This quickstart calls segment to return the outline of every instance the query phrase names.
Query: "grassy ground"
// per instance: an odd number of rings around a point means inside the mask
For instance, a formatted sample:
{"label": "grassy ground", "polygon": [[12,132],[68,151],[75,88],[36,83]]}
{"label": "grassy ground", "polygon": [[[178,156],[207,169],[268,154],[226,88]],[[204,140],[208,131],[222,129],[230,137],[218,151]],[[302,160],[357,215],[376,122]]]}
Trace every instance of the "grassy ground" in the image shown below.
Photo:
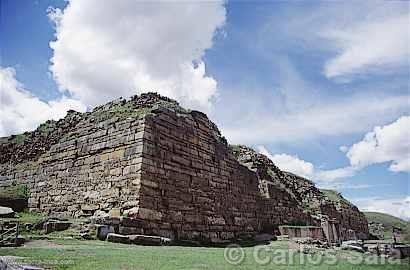
{"label": "grassy ground", "polygon": [[[253,255],[255,248],[251,247],[243,248],[245,256],[243,262],[238,265],[229,264],[224,257],[224,248],[165,246],[160,247],[152,246],[142,246],[118,244],[100,241],[58,240],[47,241],[42,240],[29,243],[24,247],[16,248],[0,248],[0,255],[8,255],[24,257],[34,264],[45,266],[51,269],[101,269],[108,270],[112,269],[135,270],[139,269],[152,270],[176,270],[193,269],[197,270],[210,269],[214,270],[223,269],[247,269],[251,270],[258,269],[337,269],[390,269],[394,270],[409,269],[407,264],[403,263],[399,264],[380,264],[376,265],[374,260],[355,265],[348,262],[348,258],[365,258],[362,254],[346,251],[338,251],[338,263],[334,265],[325,264],[316,265],[319,255],[302,255],[294,256],[294,265],[288,265],[289,257],[277,257],[273,251],[280,252],[288,256],[287,242],[277,241],[268,246],[262,248],[272,248],[268,251],[263,249],[258,253],[261,259],[272,259],[269,261],[265,261],[265,265],[258,264]],[[300,265],[300,260],[305,261],[304,266]]]}
{"label": "grassy ground", "polygon": [[28,211],[22,212],[17,213],[17,217],[14,219],[17,220],[22,224],[26,223],[30,223],[34,224],[34,223],[38,222],[44,218],[44,216],[38,213],[31,212]]}
{"label": "grassy ground", "polygon": [[[224,256],[225,248],[166,246],[159,247],[155,246],[142,246],[118,244],[95,240],[93,241],[87,240],[66,239],[76,233],[70,229],[62,232],[54,232],[45,236],[39,232],[22,232],[27,239],[37,239],[26,243],[25,247],[13,248],[0,248],[0,256],[18,256],[30,264],[58,270],[67,269],[73,270],[80,269],[100,269],[109,270],[113,269],[130,270],[174,270],[237,269],[247,270],[270,269],[360,269],[364,270],[381,269],[401,270],[409,269],[408,262],[404,262],[392,261],[386,264],[380,264],[380,258],[349,251],[337,251],[337,260],[332,255],[326,254],[318,255],[324,251],[311,255],[302,254],[288,250],[288,241],[275,241],[266,246],[250,247],[243,248],[244,258],[239,265],[229,263]],[[34,223],[44,217],[34,213],[19,213],[19,219],[21,223]],[[257,262],[258,257],[262,259],[263,265]],[[329,261],[337,261],[336,264],[330,264]],[[241,254],[237,252],[231,254],[236,255]],[[255,252],[260,256],[254,257]]]}

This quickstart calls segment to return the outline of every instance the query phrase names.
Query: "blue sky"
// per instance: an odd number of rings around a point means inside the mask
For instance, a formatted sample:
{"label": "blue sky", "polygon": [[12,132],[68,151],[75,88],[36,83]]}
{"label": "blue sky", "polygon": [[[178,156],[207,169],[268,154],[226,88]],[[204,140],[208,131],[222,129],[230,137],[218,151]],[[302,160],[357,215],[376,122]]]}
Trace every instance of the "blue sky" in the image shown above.
{"label": "blue sky", "polygon": [[178,100],[185,106],[205,111],[219,127],[230,142],[250,145],[271,157],[279,167],[313,179],[319,186],[337,189],[363,209],[387,212],[406,218],[410,217],[409,174],[409,34],[408,30],[409,4],[403,1],[369,2],[318,2],[296,1],[244,2],[238,1],[203,3],[147,3],[123,1],[121,5],[97,5],[97,1],[19,1],[1,0],[0,48],[2,120],[0,126],[0,135],[4,136],[32,129],[46,119],[63,117],[67,109],[85,110],[120,96],[129,96],[147,90],[155,90]]}

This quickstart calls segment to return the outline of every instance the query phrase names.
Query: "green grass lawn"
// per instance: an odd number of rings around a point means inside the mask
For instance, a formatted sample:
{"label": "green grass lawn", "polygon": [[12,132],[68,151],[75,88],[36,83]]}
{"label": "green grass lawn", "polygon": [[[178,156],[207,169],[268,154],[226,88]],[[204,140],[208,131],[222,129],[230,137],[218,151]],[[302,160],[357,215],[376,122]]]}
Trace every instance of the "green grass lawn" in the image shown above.
{"label": "green grass lawn", "polygon": [[[294,265],[288,265],[286,257],[274,257],[272,251],[261,250],[259,257],[263,259],[270,258],[275,261],[267,261],[265,265],[261,265],[256,262],[253,255],[254,247],[243,248],[245,257],[242,263],[238,265],[231,265],[224,258],[224,248],[196,247],[168,246],[142,246],[118,244],[100,241],[60,240],[53,240],[49,242],[42,241],[19,248],[0,248],[0,255],[11,255],[24,257],[33,263],[54,269],[119,269],[128,270],[132,269],[159,270],[174,270],[194,269],[199,270],[210,269],[214,270],[223,269],[314,269],[390,269],[394,270],[409,269],[409,265],[404,263],[381,265],[364,264],[358,265],[350,264],[346,259],[358,256],[363,259],[363,254],[346,251],[338,251],[339,260],[336,265],[324,264],[317,266],[312,259],[318,260],[318,255],[300,255],[305,262],[304,266],[299,265],[300,257],[294,256]],[[269,246],[265,246],[289,255],[287,248],[287,242],[275,241]]]}

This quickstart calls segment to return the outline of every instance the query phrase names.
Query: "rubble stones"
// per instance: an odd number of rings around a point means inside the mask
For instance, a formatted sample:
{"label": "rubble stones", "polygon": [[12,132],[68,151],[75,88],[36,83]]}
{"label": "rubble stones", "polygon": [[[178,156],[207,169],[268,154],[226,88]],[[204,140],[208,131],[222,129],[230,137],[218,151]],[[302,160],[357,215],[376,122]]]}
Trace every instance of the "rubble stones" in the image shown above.
{"label": "rubble stones", "polygon": [[269,189],[273,186],[288,193],[294,201],[297,204],[307,213],[321,221],[321,223],[326,222],[337,225],[340,229],[337,236],[342,240],[358,239],[368,239],[368,228],[367,221],[363,213],[358,210],[357,207],[349,203],[345,199],[340,202],[335,202],[330,200],[309,180],[291,173],[282,171],[277,167],[264,155],[260,154],[248,147],[241,145],[236,145],[231,147],[239,162],[248,168],[256,172],[262,180],[259,185],[260,193],[265,197],[269,198],[270,194]]}
{"label": "rubble stones", "polygon": [[383,224],[381,223],[373,222],[369,222],[368,226],[369,228],[369,233],[374,237],[377,239],[381,240],[384,239],[384,233],[385,229]]}
{"label": "rubble stones", "polygon": [[362,242],[360,241],[344,241],[343,243],[342,241],[341,249],[344,250],[351,250],[363,253],[366,251],[364,247]]}

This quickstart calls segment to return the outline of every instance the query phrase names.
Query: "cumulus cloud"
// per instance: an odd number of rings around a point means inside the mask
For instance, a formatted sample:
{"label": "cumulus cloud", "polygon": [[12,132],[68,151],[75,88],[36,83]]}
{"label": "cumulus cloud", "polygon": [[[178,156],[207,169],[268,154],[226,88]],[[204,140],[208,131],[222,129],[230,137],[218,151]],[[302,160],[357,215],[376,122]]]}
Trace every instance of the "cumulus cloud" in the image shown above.
{"label": "cumulus cloud", "polygon": [[360,210],[365,211],[369,211],[380,212],[392,215],[401,218],[405,220],[410,221],[410,196],[406,196],[408,197],[389,199],[385,199],[376,197],[372,198],[356,198],[351,200],[354,204],[358,206]]}
{"label": "cumulus cloud", "polygon": [[409,33],[408,29],[409,23],[408,13],[400,16],[387,18],[375,18],[373,20],[362,22],[352,25],[348,25],[342,28],[338,28],[326,31],[323,36],[331,40],[339,51],[335,57],[327,61],[324,68],[325,75],[329,78],[359,74],[364,74],[377,71],[381,72],[385,72],[396,66],[404,66],[408,65],[409,53]]}
{"label": "cumulus cloud", "polygon": [[61,91],[67,90],[87,105],[96,105],[120,96],[126,97],[144,91],[155,91],[178,100],[186,106],[207,111],[211,105],[211,100],[217,96],[217,81],[206,73],[206,66],[202,59],[206,50],[212,47],[215,33],[224,25],[226,12],[223,1],[197,2],[145,2],[129,0],[101,2],[96,0],[70,0],[64,10],[49,8],[49,16],[56,24],[55,40],[49,44],[53,51],[50,69]]}
{"label": "cumulus cloud", "polygon": [[306,178],[312,177],[314,173],[314,167],[312,163],[299,159],[296,155],[280,154],[276,154],[272,155],[264,146],[261,145],[257,147],[258,152],[265,155],[272,160],[274,164],[282,170],[294,173],[294,174],[302,176]]}
{"label": "cumulus cloud", "polygon": [[[266,103],[270,98],[248,96],[243,99],[232,98],[231,115],[225,114],[226,118],[221,126],[223,133],[232,143],[245,144],[284,143],[290,143],[311,141],[321,137],[332,136],[341,136],[356,133],[365,132],[374,127],[377,123],[389,121],[406,112],[408,108],[408,96],[369,95],[354,95],[346,98],[330,99],[318,98],[317,102],[298,110],[289,111],[285,108],[281,111],[269,111],[270,108],[277,109],[280,105]],[[241,115],[240,121],[235,120],[237,115]]]}
{"label": "cumulus cloud", "polygon": [[16,73],[14,69],[9,67],[6,68],[0,67],[0,113],[1,117],[0,122],[0,136],[5,136],[35,129],[39,124],[47,120],[52,119],[57,120],[65,116],[67,111],[71,109],[78,111],[85,111],[87,107],[77,100],[72,99],[64,96],[57,100],[53,100],[45,102],[34,96],[28,91],[24,87],[20,82],[16,80]]}
{"label": "cumulus cloud", "polygon": [[295,174],[318,182],[319,183],[327,185],[331,182],[338,179],[347,177],[355,175],[355,168],[351,167],[340,168],[332,170],[325,170],[319,169],[312,163],[299,158],[297,155],[291,155],[284,153],[276,154],[272,154],[262,145],[257,146],[257,151],[262,154],[266,156],[277,166],[282,170],[290,172]]}
{"label": "cumulus cloud", "polygon": [[354,144],[350,147],[344,146],[339,149],[345,153],[350,162],[349,166],[328,170],[318,169],[310,162],[303,160],[296,156],[283,153],[279,154],[272,154],[263,146],[256,147],[260,153],[265,155],[269,158],[281,169],[321,182],[329,182],[353,176],[359,171],[372,164],[391,162],[389,170],[396,172],[410,172],[410,116],[402,116],[392,123],[381,127],[377,126],[370,132],[365,135],[363,140]]}
{"label": "cumulus cloud", "polygon": [[352,145],[347,152],[347,157],[349,158],[351,165],[358,168],[362,168],[374,164],[387,162],[391,162],[389,169],[396,172],[410,172],[410,116],[403,116],[392,123],[381,127],[377,125],[372,131],[367,133],[361,141]]}
{"label": "cumulus cloud", "polygon": [[333,181],[342,178],[350,177],[355,175],[357,170],[356,168],[351,166],[346,166],[348,167],[344,167],[330,170],[322,170],[317,172],[315,176],[315,179],[319,181]]}

